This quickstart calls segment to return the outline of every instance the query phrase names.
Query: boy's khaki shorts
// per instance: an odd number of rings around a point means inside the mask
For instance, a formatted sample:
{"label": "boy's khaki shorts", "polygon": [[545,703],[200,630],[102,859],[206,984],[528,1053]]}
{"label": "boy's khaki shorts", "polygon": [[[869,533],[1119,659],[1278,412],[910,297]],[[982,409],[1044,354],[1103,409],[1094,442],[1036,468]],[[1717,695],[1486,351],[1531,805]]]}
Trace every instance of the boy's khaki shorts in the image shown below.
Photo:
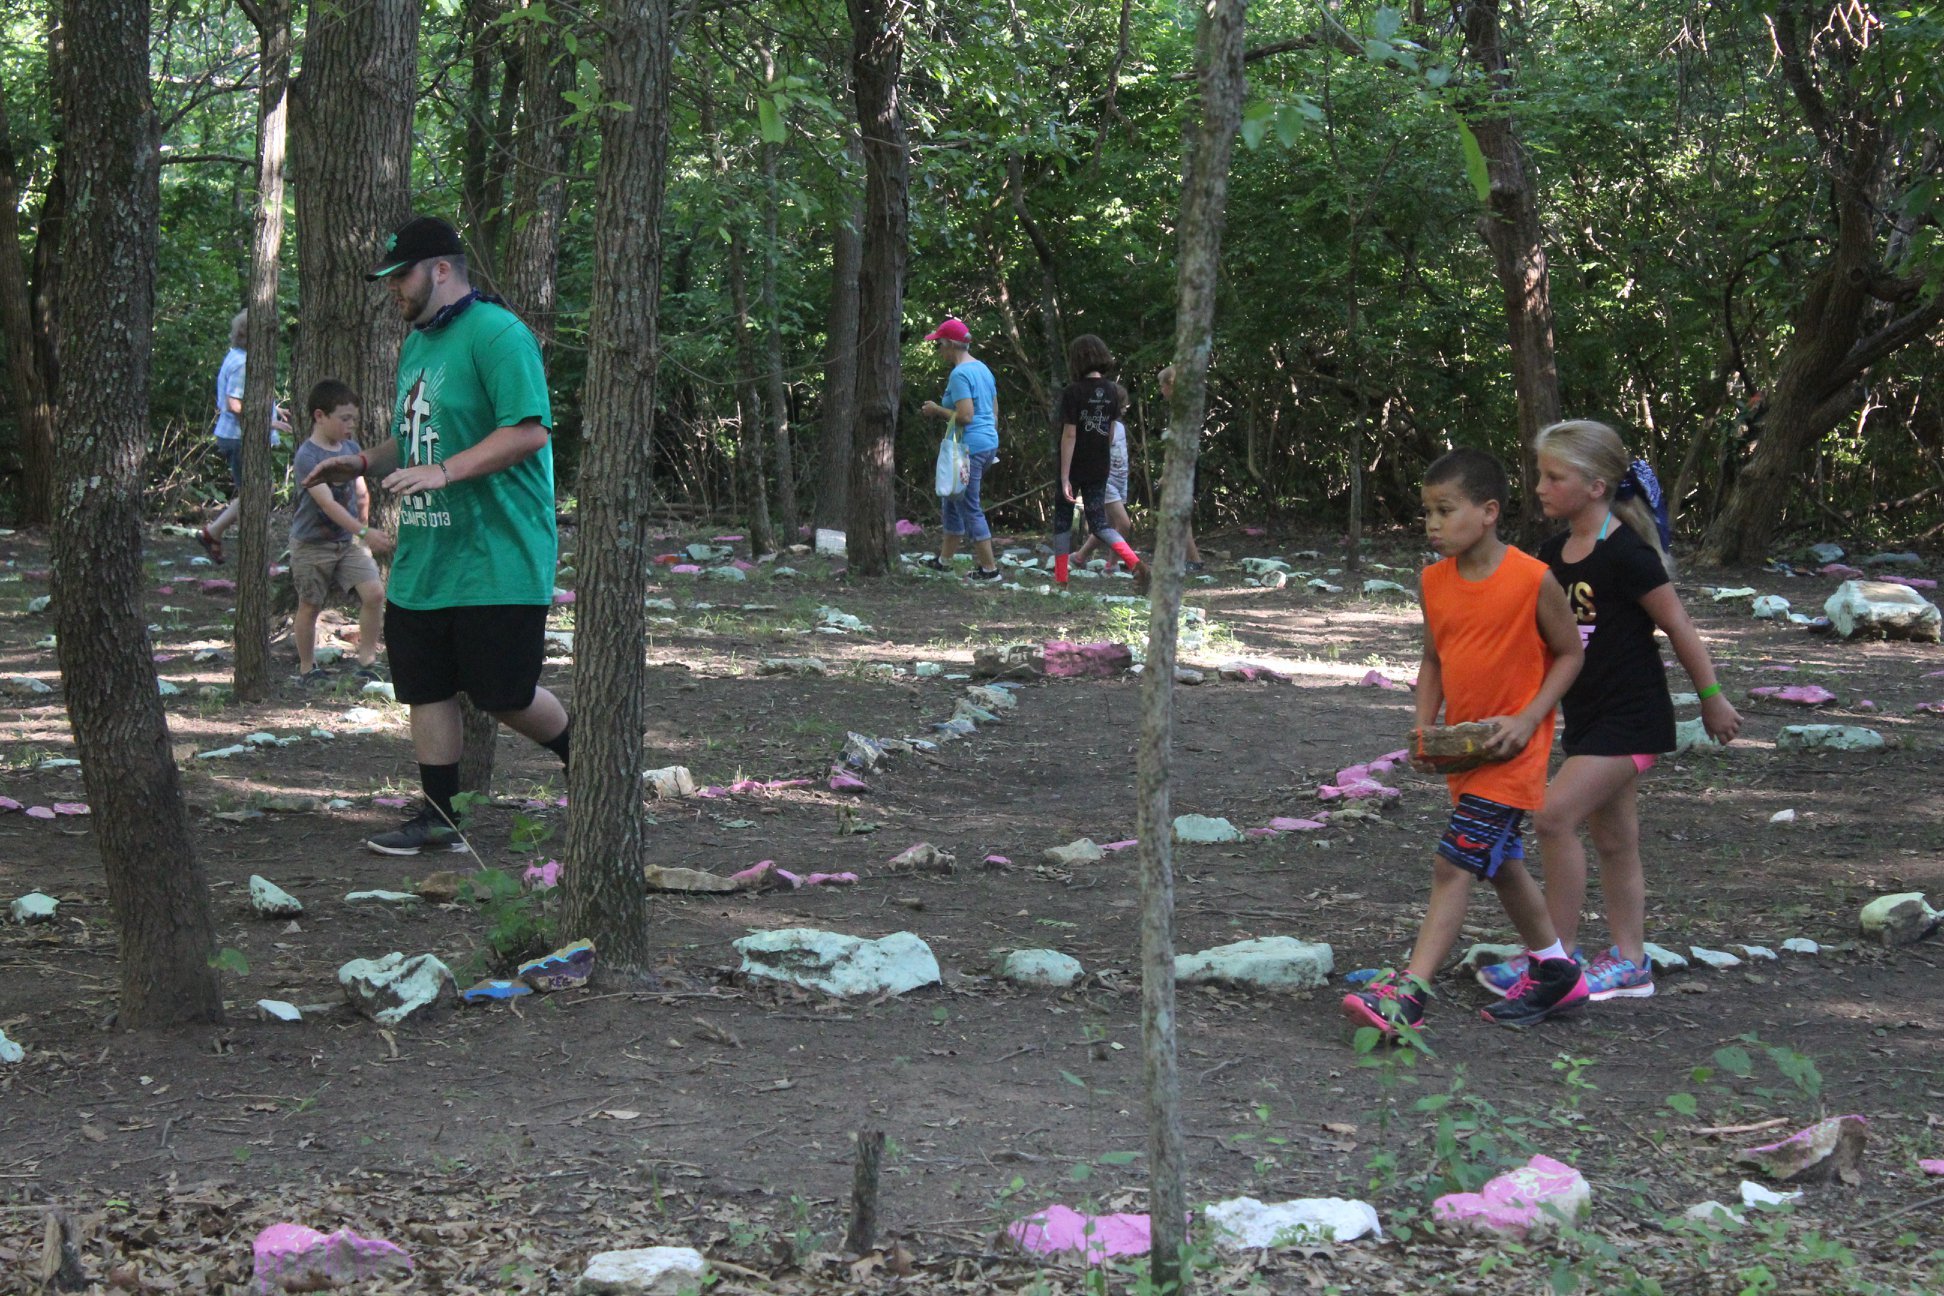
{"label": "boy's khaki shorts", "polygon": [[291,572],[296,593],[301,603],[318,607],[329,606],[336,591],[349,592],[362,583],[382,580],[376,561],[365,546],[352,538],[337,542],[294,542],[291,549]]}

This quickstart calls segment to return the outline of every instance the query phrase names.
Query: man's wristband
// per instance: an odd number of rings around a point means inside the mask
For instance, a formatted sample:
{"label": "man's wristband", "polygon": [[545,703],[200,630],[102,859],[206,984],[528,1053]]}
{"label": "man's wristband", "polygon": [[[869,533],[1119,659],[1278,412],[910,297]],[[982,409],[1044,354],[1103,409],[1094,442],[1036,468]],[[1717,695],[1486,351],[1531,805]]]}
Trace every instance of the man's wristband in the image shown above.
{"label": "man's wristband", "polygon": [[1722,685],[1718,682],[1699,689],[1697,695],[1699,699],[1704,701],[1722,694]]}
{"label": "man's wristband", "polygon": [[361,526],[355,533],[356,538],[363,538],[370,530],[369,524]]}
{"label": "man's wristband", "polygon": [[359,457],[360,461],[360,475],[367,475],[369,470],[368,459],[364,453],[360,453]]}

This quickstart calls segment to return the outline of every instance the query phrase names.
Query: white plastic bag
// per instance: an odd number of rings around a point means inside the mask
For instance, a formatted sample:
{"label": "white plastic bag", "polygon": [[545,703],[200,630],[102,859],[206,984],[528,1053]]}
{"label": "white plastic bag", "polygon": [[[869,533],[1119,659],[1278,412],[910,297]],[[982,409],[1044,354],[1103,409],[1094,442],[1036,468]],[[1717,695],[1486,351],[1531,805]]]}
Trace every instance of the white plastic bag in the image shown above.
{"label": "white plastic bag", "polygon": [[959,432],[954,428],[941,442],[936,465],[935,478],[936,493],[942,497],[954,496],[964,492],[969,483],[970,471],[970,459]]}

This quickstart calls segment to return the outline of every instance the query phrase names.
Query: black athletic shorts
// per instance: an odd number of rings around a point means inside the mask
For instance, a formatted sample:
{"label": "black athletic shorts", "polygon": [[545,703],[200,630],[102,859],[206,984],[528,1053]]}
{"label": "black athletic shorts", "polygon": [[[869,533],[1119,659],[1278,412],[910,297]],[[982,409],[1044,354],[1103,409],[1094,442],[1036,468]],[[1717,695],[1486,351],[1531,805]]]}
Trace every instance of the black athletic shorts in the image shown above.
{"label": "black athletic shorts", "polygon": [[463,691],[480,710],[511,713],[525,709],[533,700],[543,664],[548,605],[493,605],[424,610],[407,609],[387,601],[383,631],[397,702],[409,705],[442,702]]}

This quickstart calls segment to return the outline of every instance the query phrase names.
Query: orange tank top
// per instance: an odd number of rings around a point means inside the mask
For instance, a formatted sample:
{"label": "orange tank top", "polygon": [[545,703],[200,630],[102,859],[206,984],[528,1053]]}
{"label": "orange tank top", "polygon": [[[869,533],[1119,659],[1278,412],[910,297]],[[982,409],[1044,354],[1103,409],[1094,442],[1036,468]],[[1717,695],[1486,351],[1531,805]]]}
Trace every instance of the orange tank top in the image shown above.
{"label": "orange tank top", "polygon": [[[1422,570],[1421,583],[1424,614],[1439,658],[1445,698],[1443,723],[1454,724],[1516,714],[1536,696],[1554,657],[1537,627],[1537,600],[1547,564],[1509,545],[1496,571],[1481,581],[1462,578],[1453,557]],[[1467,792],[1516,809],[1535,810],[1542,806],[1556,716],[1548,711],[1523,752],[1513,758],[1447,777],[1453,802]]]}

